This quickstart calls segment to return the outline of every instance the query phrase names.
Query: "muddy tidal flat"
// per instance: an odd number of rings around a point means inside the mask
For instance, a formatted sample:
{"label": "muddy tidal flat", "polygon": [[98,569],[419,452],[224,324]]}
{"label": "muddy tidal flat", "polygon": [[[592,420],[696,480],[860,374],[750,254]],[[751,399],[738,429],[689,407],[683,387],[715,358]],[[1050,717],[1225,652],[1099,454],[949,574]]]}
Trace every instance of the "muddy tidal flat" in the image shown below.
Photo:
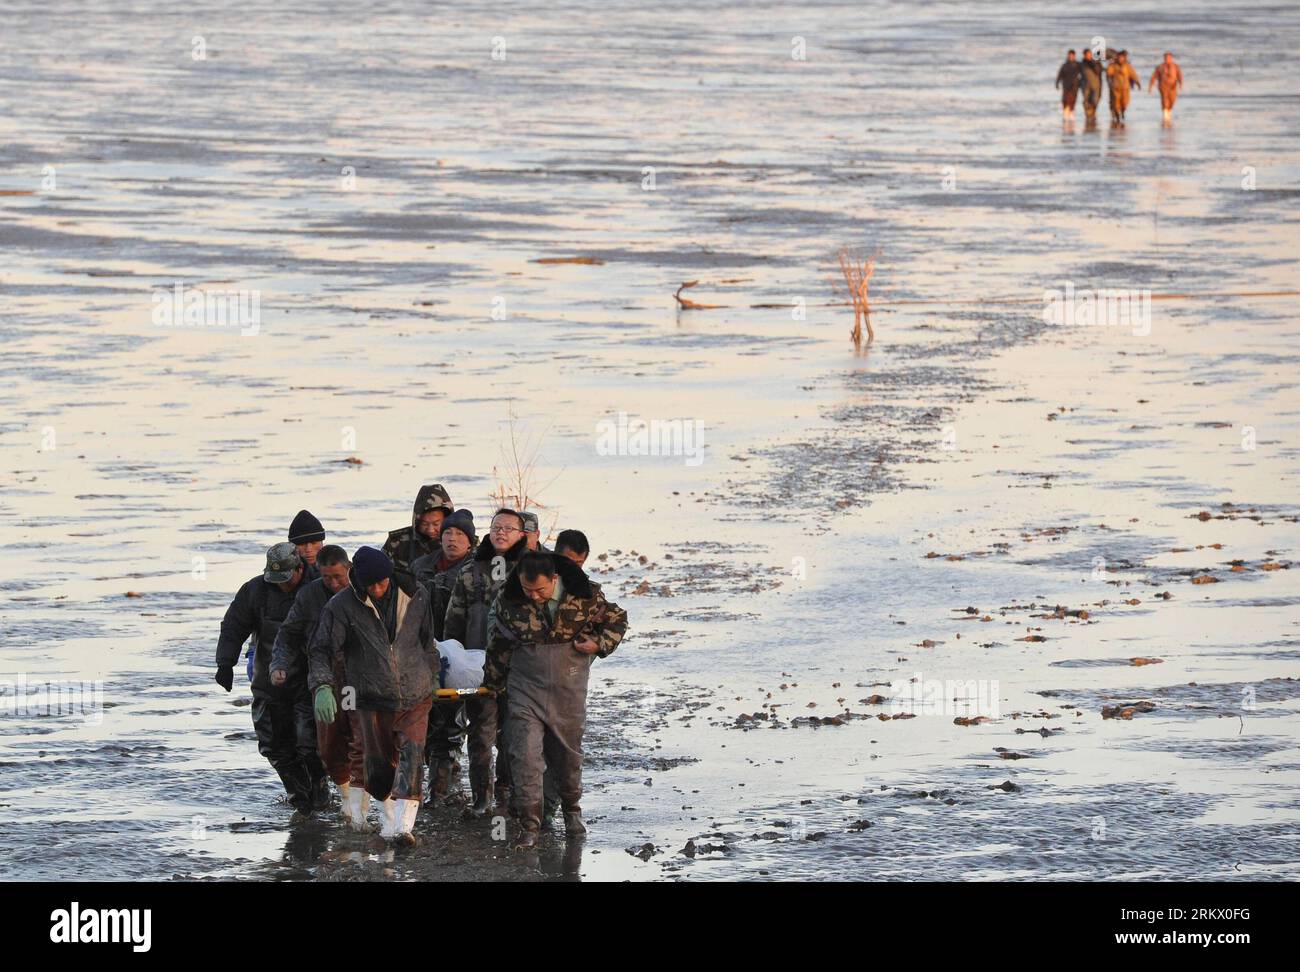
{"label": "muddy tidal flat", "polygon": [[[1300,875],[1300,152],[1293,64],[1300,22],[1287,8],[1218,2],[1001,6],[560,3],[543,5],[241,4],[220,0],[184,6],[10,3],[0,53],[0,840],[2,880],[1296,880]],[[593,544],[587,570],[630,615],[629,637],[593,669],[585,746],[587,840],[545,836],[537,853],[515,852],[490,821],[463,821],[457,801],[421,812],[413,851],[347,832],[334,813],[294,827],[278,779],[258,752],[242,665],[230,695],[212,681],[222,612],[304,506],[350,551],[408,523],[419,485],[442,482],[484,531],[520,442],[527,445],[542,530],[583,529]],[[1064,53],[1098,37],[1128,50],[1143,80],[1123,128],[1063,121],[1052,82]],[[870,292],[875,340],[856,346],[837,254],[846,247],[875,260]],[[1167,126],[1146,81],[1163,50],[1176,52],[1187,83]],[[94,686],[88,712],[41,705],[46,686]],[[638,419],[676,429],[670,449],[639,448],[625,432]],[[230,295],[227,320],[185,318],[193,292]],[[1123,322],[1095,323],[1097,292],[1124,294]]]}

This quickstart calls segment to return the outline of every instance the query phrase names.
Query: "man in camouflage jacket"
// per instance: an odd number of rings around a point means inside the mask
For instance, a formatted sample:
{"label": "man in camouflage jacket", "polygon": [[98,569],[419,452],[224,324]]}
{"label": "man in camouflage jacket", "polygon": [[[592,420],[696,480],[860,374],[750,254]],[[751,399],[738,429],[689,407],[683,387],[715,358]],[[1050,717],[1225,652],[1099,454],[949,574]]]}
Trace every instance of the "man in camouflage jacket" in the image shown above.
{"label": "man in camouflage jacket", "polygon": [[427,484],[420,487],[413,506],[411,525],[389,532],[382,549],[393,563],[395,572],[401,575],[411,576],[411,565],[421,556],[438,553],[442,522],[454,509],[449,494],[441,484]]}
{"label": "man in camouflage jacket", "polygon": [[563,555],[528,553],[509,576],[495,602],[484,671],[484,686],[507,695],[506,731],[516,809],[522,831],[520,847],[535,847],[543,810],[543,771],[552,772],[564,814],[566,833],[573,838],[586,832],[581,817],[581,748],[590,665],[593,657],[606,657],[616,649],[627,630],[626,611],[606,600],[598,584],[592,583],[578,565]]}

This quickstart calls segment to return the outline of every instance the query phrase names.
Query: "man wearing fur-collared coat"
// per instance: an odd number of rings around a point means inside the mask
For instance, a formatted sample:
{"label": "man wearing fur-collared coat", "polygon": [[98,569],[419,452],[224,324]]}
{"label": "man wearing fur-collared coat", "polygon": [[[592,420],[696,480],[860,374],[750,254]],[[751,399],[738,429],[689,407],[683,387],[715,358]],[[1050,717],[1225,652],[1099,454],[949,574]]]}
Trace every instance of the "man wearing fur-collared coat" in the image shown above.
{"label": "man wearing fur-collared coat", "polygon": [[483,684],[494,691],[507,691],[506,741],[517,813],[522,832],[518,846],[535,847],[543,810],[543,770],[548,769],[553,775],[564,814],[566,834],[573,838],[586,832],[581,817],[581,741],[585,723],[588,680],[592,658],[611,655],[628,629],[626,611],[609,601],[577,564],[565,556],[532,552],[524,555],[505,583],[493,607]]}

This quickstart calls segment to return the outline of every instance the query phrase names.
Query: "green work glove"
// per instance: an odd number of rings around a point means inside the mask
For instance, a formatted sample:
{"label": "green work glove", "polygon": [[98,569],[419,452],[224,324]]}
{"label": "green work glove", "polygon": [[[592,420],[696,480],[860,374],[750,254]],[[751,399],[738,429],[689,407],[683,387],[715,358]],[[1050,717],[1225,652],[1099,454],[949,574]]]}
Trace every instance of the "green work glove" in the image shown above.
{"label": "green work glove", "polygon": [[337,713],[337,705],[334,698],[332,687],[327,685],[321,685],[316,691],[314,698],[314,710],[315,718],[322,723],[329,724],[334,721]]}

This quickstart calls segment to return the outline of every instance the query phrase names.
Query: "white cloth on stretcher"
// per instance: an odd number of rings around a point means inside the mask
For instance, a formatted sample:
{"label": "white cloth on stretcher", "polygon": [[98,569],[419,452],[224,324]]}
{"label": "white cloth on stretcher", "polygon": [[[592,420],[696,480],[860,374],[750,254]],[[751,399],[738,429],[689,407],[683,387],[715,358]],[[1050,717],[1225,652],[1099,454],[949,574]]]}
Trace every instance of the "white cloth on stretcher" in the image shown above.
{"label": "white cloth on stretcher", "polygon": [[486,652],[482,650],[466,650],[459,640],[452,639],[436,643],[439,653],[447,663],[443,688],[465,690],[475,689],[481,686]]}

